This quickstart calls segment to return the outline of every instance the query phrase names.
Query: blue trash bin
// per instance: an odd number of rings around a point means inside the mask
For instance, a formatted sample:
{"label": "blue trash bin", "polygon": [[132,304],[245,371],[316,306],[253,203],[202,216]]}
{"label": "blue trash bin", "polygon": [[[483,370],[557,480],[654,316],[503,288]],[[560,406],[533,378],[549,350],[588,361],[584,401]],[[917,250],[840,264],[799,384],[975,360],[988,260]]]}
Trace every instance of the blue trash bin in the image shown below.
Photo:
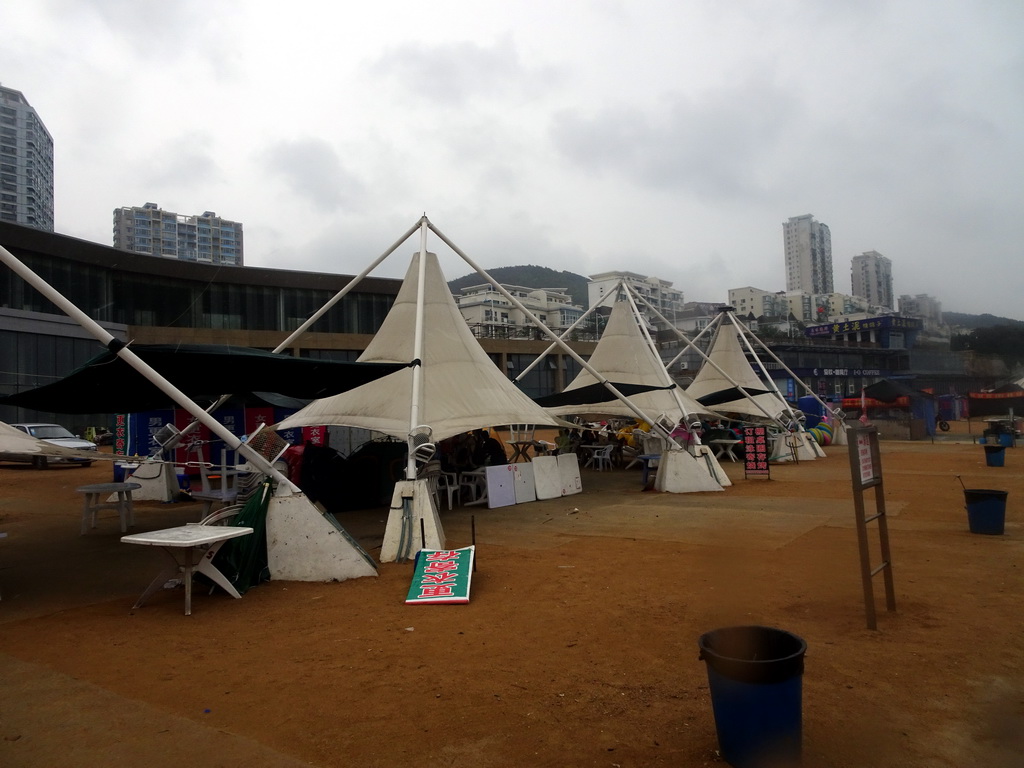
{"label": "blue trash bin", "polygon": [[1004,534],[1005,518],[1005,509],[1008,492],[1004,491],[983,489],[965,489],[964,492],[970,532],[978,534],[999,535]]}
{"label": "blue trash bin", "polygon": [[699,640],[700,658],[706,662],[713,711],[721,755],[733,768],[758,768],[762,766],[792,765],[799,762],[802,749],[802,676],[807,642],[794,634],[775,628],[760,626],[738,626],[719,629],[701,635]]}
{"label": "blue trash bin", "polygon": [[1005,447],[1001,445],[995,445],[987,444],[983,446],[985,453],[986,465],[992,467],[1003,467],[1005,463]]}

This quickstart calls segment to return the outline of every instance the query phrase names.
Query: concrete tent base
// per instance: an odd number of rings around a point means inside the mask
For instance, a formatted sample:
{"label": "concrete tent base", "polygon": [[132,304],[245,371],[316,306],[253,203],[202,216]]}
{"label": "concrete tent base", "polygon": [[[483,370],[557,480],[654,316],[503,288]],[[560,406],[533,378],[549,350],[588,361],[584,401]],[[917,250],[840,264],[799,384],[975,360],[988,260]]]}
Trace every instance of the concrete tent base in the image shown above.
{"label": "concrete tent base", "polygon": [[445,549],[446,541],[432,493],[426,478],[413,481],[405,480],[396,482],[380,556],[381,562],[395,562],[413,558],[419,549]]}
{"label": "concrete tent base", "polygon": [[133,491],[132,496],[133,500],[151,500],[165,502],[170,502],[176,500],[179,490],[177,476],[173,465],[160,462],[142,462],[130,477],[125,479],[131,482],[139,483],[142,487]]}
{"label": "concrete tent base", "polygon": [[811,435],[805,432],[801,432],[802,441],[804,450],[800,455],[801,460],[805,459],[804,452],[808,453],[807,459],[826,458],[826,455],[823,449]]}
{"label": "concrete tent base", "polygon": [[722,487],[698,461],[688,452],[682,449],[665,452],[661,456],[654,488],[659,491],[674,493],[682,493],[712,491],[723,491]]}
{"label": "concrete tent base", "polygon": [[847,427],[845,423],[839,422],[833,422],[834,427],[832,445],[843,446],[848,445],[847,432]]}
{"label": "concrete tent base", "polygon": [[798,460],[803,457],[797,450],[801,441],[798,438],[798,434],[785,432],[781,434],[775,439],[770,457],[770,461],[778,463]]}
{"label": "concrete tent base", "polygon": [[302,493],[271,497],[269,504],[266,526],[269,571],[273,580],[316,581],[339,581],[367,576],[377,576],[377,571],[372,559],[346,531],[326,517]]}
{"label": "concrete tent base", "polygon": [[732,482],[721,467],[719,461],[709,446],[701,444],[693,447],[695,457],[698,464],[705,467],[711,477],[715,480],[723,487],[731,486]]}

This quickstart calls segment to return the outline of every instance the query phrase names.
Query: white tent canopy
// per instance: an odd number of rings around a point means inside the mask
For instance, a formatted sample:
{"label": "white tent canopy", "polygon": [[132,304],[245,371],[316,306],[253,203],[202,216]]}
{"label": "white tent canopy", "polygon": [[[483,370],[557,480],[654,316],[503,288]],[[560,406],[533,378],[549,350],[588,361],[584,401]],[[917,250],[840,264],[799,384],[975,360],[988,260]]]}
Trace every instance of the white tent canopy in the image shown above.
{"label": "white tent canopy", "polygon": [[777,420],[781,414],[788,414],[788,405],[782,400],[760,379],[747,359],[739,337],[741,330],[734,325],[728,315],[723,313],[708,352],[708,356],[718,368],[705,362],[692,383],[686,388],[686,393],[712,411],[721,414],[737,414],[763,419]]}
{"label": "white tent canopy", "polygon": [[[430,427],[430,439],[435,442],[476,428],[515,423],[560,426],[563,422],[545,411],[515,387],[484,352],[460,313],[442,273],[435,253],[426,253],[424,288],[421,404],[418,413],[418,423]],[[411,431],[410,412],[414,389],[414,367],[409,367],[361,387],[313,402],[277,425],[278,430],[299,426],[342,425],[378,431],[405,440]],[[414,255],[399,294],[384,323],[358,359],[362,362],[408,362],[414,359],[414,330],[416,326],[420,253]]]}
{"label": "white tent canopy", "polygon": [[[656,387],[674,386],[674,389],[659,389],[632,395],[627,398],[642,411],[656,419],[663,416],[673,424],[693,414],[712,414],[710,410],[699,404],[672,381],[663,364],[644,338],[633,310],[627,301],[618,301],[613,304],[608,322],[595,349],[588,362],[611,382]],[[562,416],[583,414],[635,417],[635,412],[608,392],[608,401],[599,403],[559,406],[548,408],[549,412]],[[566,388],[566,392],[597,384],[598,380],[588,370],[582,370]]]}

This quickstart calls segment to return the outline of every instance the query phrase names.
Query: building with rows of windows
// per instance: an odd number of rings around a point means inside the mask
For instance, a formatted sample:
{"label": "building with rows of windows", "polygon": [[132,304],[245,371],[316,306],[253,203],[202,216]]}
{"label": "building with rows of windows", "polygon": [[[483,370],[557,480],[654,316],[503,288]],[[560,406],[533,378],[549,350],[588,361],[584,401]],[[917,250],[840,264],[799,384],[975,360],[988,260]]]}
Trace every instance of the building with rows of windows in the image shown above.
{"label": "building with rows of windows", "polygon": [[815,220],[810,213],[802,216],[792,217],[783,224],[783,234],[787,292],[803,292],[811,294],[826,294],[834,292],[832,255],[830,230],[828,226]]}
{"label": "building with rows of windows", "polygon": [[54,230],[54,143],[50,134],[36,112],[21,92],[0,85],[0,221],[11,222],[47,231]]}
{"label": "building with rows of windows", "polygon": [[[486,338],[522,338],[538,335],[539,329],[531,323],[524,313],[510,302],[489,283],[464,287],[456,298],[461,313],[469,325],[475,336]],[[535,288],[503,284],[504,288],[551,329],[559,334],[578,321],[583,313],[582,307],[572,304],[571,296],[563,289]]]}
{"label": "building with rows of windows", "polygon": [[199,215],[182,215],[160,209],[156,203],[148,202],[140,207],[122,207],[113,211],[113,246],[118,249],[154,256],[219,265],[241,266],[244,262],[242,224],[224,219],[209,211]]}
{"label": "building with rows of windows", "polygon": [[876,251],[867,251],[851,259],[851,278],[852,294],[866,299],[873,305],[893,309],[897,306],[894,298],[891,260]]}

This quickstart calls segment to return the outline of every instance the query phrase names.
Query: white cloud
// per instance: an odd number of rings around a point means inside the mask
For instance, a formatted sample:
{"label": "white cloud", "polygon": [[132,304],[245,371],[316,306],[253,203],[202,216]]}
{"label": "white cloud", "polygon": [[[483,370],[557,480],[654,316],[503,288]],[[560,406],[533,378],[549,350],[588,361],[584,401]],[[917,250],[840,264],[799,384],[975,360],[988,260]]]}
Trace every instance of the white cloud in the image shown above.
{"label": "white cloud", "polygon": [[[159,4],[114,0],[44,0],[0,5],[0,79],[25,93],[55,138],[57,230],[109,244],[112,209],[151,200],[185,214],[212,210],[245,224],[247,264],[346,272],[360,271],[423,213],[485,267],[530,262],[582,273],[624,268],[671,280],[693,300],[724,300],[727,289],[747,284],[778,291],[783,285],[781,222],[809,212],[832,228],[836,285],[848,287],[849,257],[874,248],[893,260],[897,292],[935,294],[947,309],[1020,315],[1018,287],[1005,270],[1020,261],[1024,102],[1024,5],[1007,0],[941,5],[915,0],[830,5],[802,0],[727,3],[593,1],[417,4],[388,0],[329,14],[313,0]],[[385,272],[399,277],[412,246],[401,249]],[[450,254],[442,264],[449,278],[469,272]]]}
{"label": "white cloud", "polygon": [[358,206],[363,192],[363,184],[356,176],[345,169],[335,150],[325,141],[318,138],[309,137],[290,141],[278,142],[267,148],[255,161],[264,165],[268,171],[284,179],[289,189],[321,211],[327,213],[335,211],[344,206]]}

